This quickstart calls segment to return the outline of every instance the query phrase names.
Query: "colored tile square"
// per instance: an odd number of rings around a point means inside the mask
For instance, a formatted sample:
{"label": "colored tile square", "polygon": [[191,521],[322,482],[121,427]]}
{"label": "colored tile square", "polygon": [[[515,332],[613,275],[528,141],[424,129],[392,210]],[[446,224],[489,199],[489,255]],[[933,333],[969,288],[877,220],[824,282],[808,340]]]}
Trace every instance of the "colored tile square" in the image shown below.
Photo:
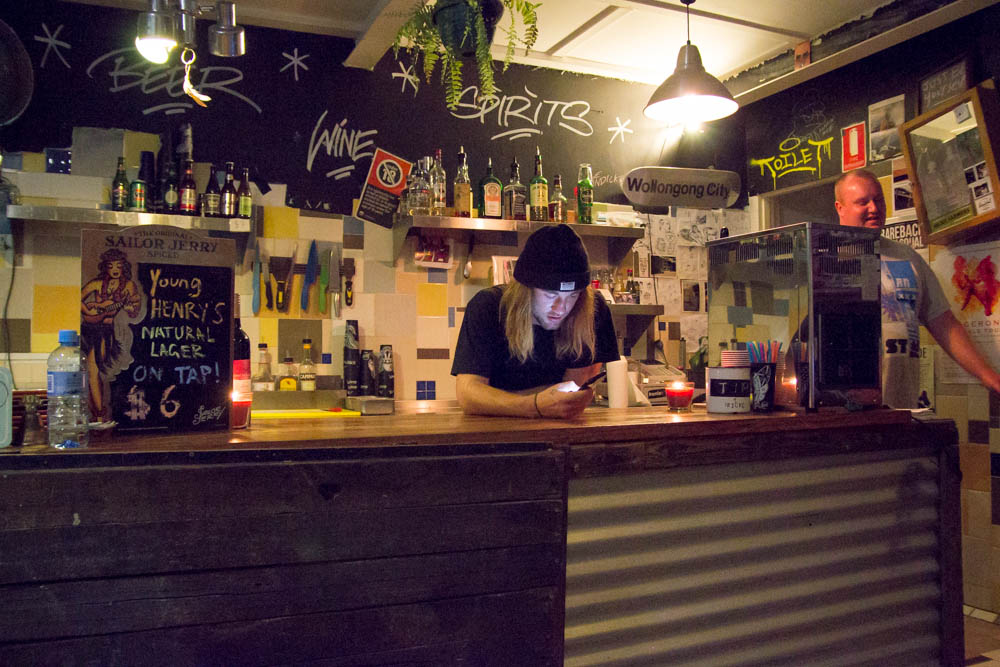
{"label": "colored tile square", "polygon": [[436,400],[436,391],[433,389],[429,389],[426,393],[426,400]]}
{"label": "colored tile square", "polygon": [[428,284],[418,285],[417,294],[417,301],[416,314],[420,316],[435,317],[443,317],[447,316],[447,289],[446,285]]}
{"label": "colored tile square", "polygon": [[789,301],[786,299],[775,299],[773,303],[773,314],[782,317],[786,317],[789,315],[790,309]]}
{"label": "colored tile square", "polygon": [[392,265],[382,261],[366,260],[364,263],[364,283],[362,288],[364,292],[371,294],[380,293],[396,293],[396,271]]}
{"label": "colored tile square", "polygon": [[657,325],[657,331],[662,332],[666,331],[667,327],[667,323],[661,320],[658,320]]}
{"label": "colored tile square", "polygon": [[770,315],[774,313],[774,290],[772,285],[768,283],[755,282],[751,282],[750,286],[751,296],[751,304],[755,314]]}
{"label": "colored tile square", "polygon": [[[7,350],[6,337],[0,335],[0,352],[28,352],[32,351],[31,319],[8,319],[6,324],[11,348]],[[54,344],[51,349],[56,349]]]}
{"label": "colored tile square", "polygon": [[80,313],[81,302],[80,297],[80,287],[76,285],[36,285],[34,289],[32,315],[32,333],[57,333],[61,329],[71,329],[79,331],[81,318]]}
{"label": "colored tile square", "polygon": [[321,364],[332,364],[332,354],[328,352],[324,352],[321,356]]}
{"label": "colored tile square", "polygon": [[450,348],[417,348],[416,352],[418,360],[430,360],[434,359],[445,360],[450,359]]}
{"label": "colored tile square", "polygon": [[448,327],[453,329],[456,325],[455,323],[456,321],[456,316],[455,307],[449,305],[448,310]]}
{"label": "colored tile square", "polygon": [[347,234],[345,233],[343,237],[343,249],[363,250],[365,246],[364,240],[364,236],[360,235]]}
{"label": "colored tile square", "polygon": [[299,238],[298,224],[299,210],[294,208],[263,206],[262,236],[268,238],[277,238],[294,239]]}
{"label": "colored tile square", "polygon": [[417,381],[417,391],[425,391],[427,387],[427,382],[425,381]]}
{"label": "colored tile square", "polygon": [[733,282],[734,300],[734,305],[737,307],[747,307],[746,288],[745,283],[735,281]]}
{"label": "colored tile square", "polygon": [[681,324],[678,320],[669,322],[667,327],[668,335],[668,340],[680,340],[681,336]]}
{"label": "colored tile square", "polygon": [[362,219],[352,216],[344,216],[343,223],[344,234],[363,236],[365,233],[365,223]]}
{"label": "colored tile square", "polygon": [[961,488],[973,491],[990,491],[990,453],[988,447],[978,444],[959,444],[960,468],[962,473]]}
{"label": "colored tile square", "polygon": [[969,443],[989,444],[989,422],[984,420],[974,420],[970,419],[968,423],[968,433]]}
{"label": "colored tile square", "polygon": [[300,216],[298,225],[300,238],[310,240],[316,240],[319,244],[324,242],[329,243],[341,243],[343,235],[343,222],[340,216],[308,216],[304,214]]}
{"label": "colored tile square", "polygon": [[428,381],[427,382],[427,389],[433,391],[436,389],[436,381],[432,380]]}
{"label": "colored tile square", "polygon": [[447,284],[448,280],[448,271],[444,269],[430,268],[427,271],[427,282],[434,284]]}
{"label": "colored tile square", "polygon": [[447,348],[449,339],[448,325],[448,321],[446,317],[428,317],[418,316],[416,320],[416,343],[418,349],[425,348]]}
{"label": "colored tile square", "polygon": [[729,323],[736,326],[750,326],[753,322],[753,312],[750,308],[735,306],[729,306],[727,309],[727,318]]}
{"label": "colored tile square", "polygon": [[363,233],[366,256],[368,259],[386,262],[392,264],[394,259],[393,254],[393,231],[374,223],[367,223]]}
{"label": "colored tile square", "polygon": [[[384,294],[374,294],[374,336],[392,339],[408,337],[412,339],[416,322],[416,306],[413,297],[408,295]],[[395,340],[385,341],[393,344],[395,349]]]}

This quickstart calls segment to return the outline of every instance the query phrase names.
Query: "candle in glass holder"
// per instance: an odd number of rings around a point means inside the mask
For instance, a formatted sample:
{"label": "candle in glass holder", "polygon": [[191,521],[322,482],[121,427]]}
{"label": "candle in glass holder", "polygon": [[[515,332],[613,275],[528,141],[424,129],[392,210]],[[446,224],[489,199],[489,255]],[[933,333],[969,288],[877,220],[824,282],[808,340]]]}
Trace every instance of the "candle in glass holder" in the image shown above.
{"label": "candle in glass holder", "polygon": [[674,381],[665,388],[666,395],[670,409],[674,411],[685,411],[689,409],[693,398],[694,388],[694,383],[690,382]]}

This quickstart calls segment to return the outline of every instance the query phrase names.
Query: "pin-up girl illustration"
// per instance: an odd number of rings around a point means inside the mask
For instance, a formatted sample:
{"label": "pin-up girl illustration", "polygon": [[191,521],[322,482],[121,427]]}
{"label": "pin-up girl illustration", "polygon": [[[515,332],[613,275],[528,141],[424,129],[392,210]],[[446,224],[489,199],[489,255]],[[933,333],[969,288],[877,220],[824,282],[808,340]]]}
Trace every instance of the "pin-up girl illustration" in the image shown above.
{"label": "pin-up girl illustration", "polygon": [[81,290],[81,348],[87,365],[91,416],[98,421],[111,420],[110,383],[120,371],[128,367],[132,361],[130,352],[132,335],[129,323],[140,321],[144,315],[144,300],[140,286],[132,277],[132,266],[125,253],[117,249],[110,249],[101,254],[97,269],[98,275],[86,283]]}

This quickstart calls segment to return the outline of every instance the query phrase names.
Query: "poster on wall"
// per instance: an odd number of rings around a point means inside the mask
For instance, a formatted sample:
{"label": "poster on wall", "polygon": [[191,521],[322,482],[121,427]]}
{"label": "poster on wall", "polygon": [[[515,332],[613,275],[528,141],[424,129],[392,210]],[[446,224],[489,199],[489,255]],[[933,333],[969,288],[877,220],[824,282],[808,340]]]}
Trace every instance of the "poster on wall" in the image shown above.
{"label": "poster on wall", "polygon": [[81,347],[88,370],[91,414],[96,421],[116,421],[118,431],[178,431],[229,428],[231,402],[235,240],[214,238],[172,226],[146,225],[118,231],[85,230],[82,234]]}
{"label": "poster on wall", "polygon": [[[985,358],[995,368],[1000,366],[1000,277],[997,263],[1000,259],[1000,242],[988,243],[941,248],[932,262],[932,267],[938,278],[955,315]],[[976,383],[975,379],[963,370],[947,355],[939,355],[938,362],[939,381],[947,383]]]}
{"label": "poster on wall", "polygon": [[869,106],[868,117],[868,122],[870,130],[870,159],[872,163],[901,155],[902,151],[899,133],[897,129],[905,120],[904,95],[899,95],[875,103]]}

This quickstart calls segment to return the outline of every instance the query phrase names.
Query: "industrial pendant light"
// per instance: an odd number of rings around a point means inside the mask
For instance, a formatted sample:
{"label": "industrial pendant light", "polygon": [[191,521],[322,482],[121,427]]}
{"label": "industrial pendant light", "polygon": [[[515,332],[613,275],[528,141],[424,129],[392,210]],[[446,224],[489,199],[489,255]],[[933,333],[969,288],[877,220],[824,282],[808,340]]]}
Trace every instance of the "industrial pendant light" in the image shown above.
{"label": "industrial pendant light", "polygon": [[[135,44],[141,55],[152,62],[160,64],[166,63],[172,50],[179,42],[188,48],[193,49],[196,35],[196,19],[205,11],[211,11],[211,6],[201,7],[196,0],[150,0],[150,11],[140,13]],[[228,0],[218,0],[215,5],[217,22],[208,29],[209,50],[214,56],[227,57],[243,56],[246,51],[245,32],[243,27],[236,25],[236,3]]]}
{"label": "industrial pendant light", "polygon": [[687,7],[687,43],[680,48],[675,71],[654,92],[644,110],[646,117],[678,124],[689,124],[715,120],[733,114],[739,106],[725,86],[704,69],[699,51],[690,41],[690,6],[695,0],[679,0]]}
{"label": "industrial pendant light", "polygon": [[150,0],[150,11],[139,14],[135,45],[137,49],[143,57],[152,62],[162,64],[167,62],[171,50],[177,46],[174,27],[174,17],[167,7],[167,0]]}
{"label": "industrial pendant light", "polygon": [[236,24],[236,11],[235,2],[221,0],[216,3],[216,10],[218,22],[212,25],[209,30],[209,49],[212,54],[221,57],[233,57],[245,55],[245,30]]}

